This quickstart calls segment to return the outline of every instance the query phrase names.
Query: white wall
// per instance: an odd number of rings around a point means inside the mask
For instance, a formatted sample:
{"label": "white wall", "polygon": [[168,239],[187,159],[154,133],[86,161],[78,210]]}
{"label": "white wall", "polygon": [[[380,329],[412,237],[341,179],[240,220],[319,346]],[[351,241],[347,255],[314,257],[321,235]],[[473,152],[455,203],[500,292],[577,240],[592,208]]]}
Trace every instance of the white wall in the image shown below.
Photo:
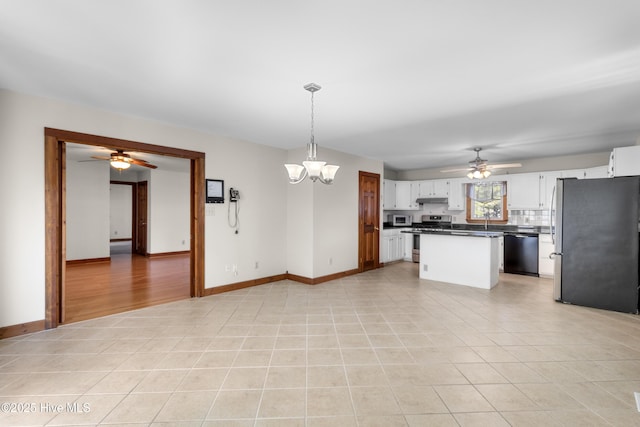
{"label": "white wall", "polygon": [[[205,286],[210,287],[283,273],[286,269],[286,242],[287,180],[283,166],[287,155],[286,151],[243,141],[220,137],[156,122],[49,99],[0,90],[0,143],[4,154],[10,158],[29,159],[30,165],[44,165],[44,128],[49,127],[204,152],[206,156],[206,177],[224,179],[226,186],[238,187],[242,192],[240,233],[236,236],[227,225],[226,205],[216,206],[215,215],[205,217]],[[0,197],[3,207],[0,214],[0,327],[44,319],[44,292],[45,288],[44,255],[45,227],[44,194],[44,166],[32,167],[26,175],[23,170],[24,164],[16,163],[0,168]],[[225,271],[225,264],[238,264],[238,275]],[[258,270],[253,267],[256,260],[260,262]]]}
{"label": "white wall", "polygon": [[171,252],[186,251],[190,249],[190,173],[157,170],[150,170],[150,180],[148,184],[148,206],[149,210],[148,225],[148,243],[147,252],[153,254]]}
{"label": "white wall", "polygon": [[[314,278],[313,263],[314,215],[315,187],[325,184],[315,184],[307,178],[296,185],[287,184],[287,198],[288,198],[286,231],[287,245],[287,267],[289,273],[310,278]],[[308,150],[304,149],[289,150],[287,163],[301,164],[306,158]],[[288,182],[286,169],[282,166],[286,182]]]}
{"label": "white wall", "polygon": [[[308,178],[300,184],[290,185],[288,205],[289,204],[287,227],[288,245],[288,264],[289,272],[311,278],[315,278],[358,268],[358,208],[359,170],[383,175],[383,162],[363,158],[320,147],[318,157],[331,164],[338,164],[340,168],[332,185],[325,185],[319,182],[314,184]],[[305,159],[305,155],[300,149],[294,158],[290,152],[289,161],[298,163]]]}
{"label": "white wall", "polygon": [[132,215],[133,211],[132,194],[132,185],[112,184],[110,186],[109,208],[110,216],[110,239],[132,239]]}
{"label": "white wall", "polygon": [[109,162],[86,162],[68,161],[66,171],[66,208],[67,260],[105,258],[110,256],[109,239]]}

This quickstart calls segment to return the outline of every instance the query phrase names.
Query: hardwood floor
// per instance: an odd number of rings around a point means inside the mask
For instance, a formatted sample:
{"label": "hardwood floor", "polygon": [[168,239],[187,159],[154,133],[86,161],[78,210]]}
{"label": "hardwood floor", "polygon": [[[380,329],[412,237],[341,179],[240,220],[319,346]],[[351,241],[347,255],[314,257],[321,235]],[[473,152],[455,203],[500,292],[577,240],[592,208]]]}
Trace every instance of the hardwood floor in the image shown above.
{"label": "hardwood floor", "polygon": [[65,298],[65,323],[71,323],[182,299],[190,298],[190,254],[182,254],[150,259],[141,255],[112,253],[110,262],[104,262],[70,265],[66,267]]}

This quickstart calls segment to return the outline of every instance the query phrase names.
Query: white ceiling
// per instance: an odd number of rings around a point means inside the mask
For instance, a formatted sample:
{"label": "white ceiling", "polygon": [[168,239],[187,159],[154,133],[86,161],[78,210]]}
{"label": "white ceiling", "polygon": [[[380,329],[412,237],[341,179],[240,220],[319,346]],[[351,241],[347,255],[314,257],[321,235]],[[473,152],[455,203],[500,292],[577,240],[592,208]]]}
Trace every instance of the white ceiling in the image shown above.
{"label": "white ceiling", "polygon": [[323,146],[384,161],[387,168],[400,170],[461,165],[474,158],[471,147],[484,146],[483,157],[495,162],[520,161],[527,158],[607,151],[613,146],[634,145],[640,133],[640,0],[395,0],[304,1],[300,0],[172,1],[0,0],[0,88],[57,98],[281,148],[303,147],[308,140],[310,123],[310,95],[301,86],[312,81],[324,87],[315,96],[315,133],[321,159]]}

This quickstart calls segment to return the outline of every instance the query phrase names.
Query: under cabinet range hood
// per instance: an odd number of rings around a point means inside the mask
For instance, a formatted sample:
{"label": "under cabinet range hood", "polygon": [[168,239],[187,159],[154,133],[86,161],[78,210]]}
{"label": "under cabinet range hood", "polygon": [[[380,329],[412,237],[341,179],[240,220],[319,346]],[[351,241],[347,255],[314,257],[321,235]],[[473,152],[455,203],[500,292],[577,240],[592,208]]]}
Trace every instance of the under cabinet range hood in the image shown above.
{"label": "under cabinet range hood", "polygon": [[425,197],[423,198],[417,198],[416,201],[417,204],[448,204],[448,198],[446,197]]}

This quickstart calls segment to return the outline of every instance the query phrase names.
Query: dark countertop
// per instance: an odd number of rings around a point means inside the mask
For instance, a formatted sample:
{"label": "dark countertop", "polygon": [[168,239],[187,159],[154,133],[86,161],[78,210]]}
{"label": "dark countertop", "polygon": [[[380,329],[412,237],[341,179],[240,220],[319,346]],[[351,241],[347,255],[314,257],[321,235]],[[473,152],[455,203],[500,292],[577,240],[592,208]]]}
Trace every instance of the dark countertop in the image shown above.
{"label": "dark countertop", "polygon": [[454,229],[450,230],[439,230],[439,231],[428,229],[422,229],[418,231],[412,230],[414,231],[402,231],[403,233],[416,234],[430,234],[447,235],[454,236],[473,237],[494,238],[501,237],[505,234],[502,232],[489,231],[481,230],[459,230]]}
{"label": "dark countertop", "polygon": [[[508,233],[529,234],[550,234],[550,226],[533,226],[511,225],[499,225],[489,224],[487,229],[485,230],[484,224],[452,224],[452,230],[481,231]],[[388,223],[383,223],[383,229],[396,229],[419,228],[421,223],[415,223],[411,226],[393,226]]]}

